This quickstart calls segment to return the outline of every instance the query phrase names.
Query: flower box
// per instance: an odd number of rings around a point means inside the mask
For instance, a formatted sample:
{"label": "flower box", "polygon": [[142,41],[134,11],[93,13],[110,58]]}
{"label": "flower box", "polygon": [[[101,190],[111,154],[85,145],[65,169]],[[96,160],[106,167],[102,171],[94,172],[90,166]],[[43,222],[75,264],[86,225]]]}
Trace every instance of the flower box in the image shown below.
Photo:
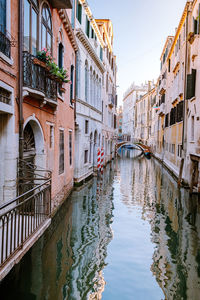
{"label": "flower box", "polygon": [[46,63],[42,61],[37,58],[34,58],[33,61],[34,64],[37,65],[42,66],[40,67],[46,68]]}
{"label": "flower box", "polygon": [[59,87],[60,92],[65,93],[66,89],[62,86]]}

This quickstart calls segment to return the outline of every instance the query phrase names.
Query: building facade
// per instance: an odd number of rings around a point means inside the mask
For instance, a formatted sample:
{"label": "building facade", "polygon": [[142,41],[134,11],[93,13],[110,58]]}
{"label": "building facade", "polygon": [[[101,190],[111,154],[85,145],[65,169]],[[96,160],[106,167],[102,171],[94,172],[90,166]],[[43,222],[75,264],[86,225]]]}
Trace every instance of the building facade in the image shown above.
{"label": "building facade", "polygon": [[127,91],[124,95],[123,102],[123,123],[122,127],[123,137],[126,141],[130,141],[133,142],[135,138],[135,109],[136,109],[135,105],[136,101],[142,97],[147,92],[148,88],[149,87],[145,84],[146,85],[137,86],[133,83],[132,85]]}
{"label": "building facade", "polygon": [[101,35],[102,35],[105,46],[103,50],[103,61],[105,68],[105,72],[103,76],[102,95],[102,146],[104,150],[104,164],[110,161],[114,156],[114,152],[116,141],[116,109],[117,105],[116,82],[116,74],[117,70],[116,63],[116,57],[113,52],[113,40],[114,42],[113,26],[111,21],[107,19],[98,19],[96,21],[98,25]]}
{"label": "building facade", "polygon": [[[65,1],[61,4],[53,1],[34,1],[24,0],[24,4],[23,8],[24,12],[23,26],[24,30],[23,43],[23,131],[24,140],[23,160],[34,165],[38,168],[50,170],[52,174],[52,198],[56,197],[64,189],[69,190],[73,187],[74,165],[74,101],[75,96],[74,92],[75,82],[75,53],[78,49],[71,25],[71,11],[72,5],[71,1]],[[53,58],[52,64],[56,64],[61,69],[66,70],[71,83],[58,83],[56,77],[43,66],[39,65],[35,58],[37,55],[38,51],[46,51],[46,55]]]}
{"label": "building facade", "polygon": [[[18,39],[18,11],[15,9],[16,1],[9,0],[0,2],[0,11],[1,9],[0,18],[0,154],[0,167],[1,171],[0,182],[0,205],[8,201],[16,196],[17,169],[18,147],[18,132],[16,125],[18,122],[17,113],[18,107],[16,99],[18,98],[18,50],[17,45]],[[13,22],[14,18],[17,22]]]}
{"label": "building facade", "polygon": [[[193,192],[200,192],[200,138],[199,134],[200,130],[199,124],[200,118],[199,104],[200,98],[198,83],[200,69],[199,60],[199,43],[200,25],[199,21],[200,1],[187,1],[174,36],[169,36],[166,41],[160,58],[161,64],[160,74],[155,89],[151,90],[151,101],[148,100],[147,93],[141,100],[136,102],[135,111],[137,118],[135,129],[131,132],[137,131],[137,139],[150,146],[156,157],[162,161],[167,168],[171,170],[180,182],[189,186]],[[132,111],[130,107],[129,113]]]}
{"label": "building facade", "polygon": [[101,35],[95,20],[86,1],[78,1],[77,4],[75,33],[79,49],[77,56],[77,66],[76,64],[77,71],[76,76],[77,86],[76,109],[76,120],[75,143],[76,152],[74,176],[75,183],[79,183],[88,177],[92,176],[97,166],[97,150],[101,145],[102,119],[102,82],[103,74],[105,71],[102,58],[102,53],[104,45],[103,39]]}

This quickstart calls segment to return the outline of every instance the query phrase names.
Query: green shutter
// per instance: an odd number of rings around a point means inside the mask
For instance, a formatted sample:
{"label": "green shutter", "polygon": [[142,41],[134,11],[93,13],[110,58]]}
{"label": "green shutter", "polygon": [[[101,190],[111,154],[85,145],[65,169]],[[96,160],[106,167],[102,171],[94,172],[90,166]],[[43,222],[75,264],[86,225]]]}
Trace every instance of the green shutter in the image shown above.
{"label": "green shutter", "polygon": [[187,92],[186,99],[190,99],[195,96],[196,82],[196,70],[194,69],[192,69],[192,74],[188,74],[187,77]]}

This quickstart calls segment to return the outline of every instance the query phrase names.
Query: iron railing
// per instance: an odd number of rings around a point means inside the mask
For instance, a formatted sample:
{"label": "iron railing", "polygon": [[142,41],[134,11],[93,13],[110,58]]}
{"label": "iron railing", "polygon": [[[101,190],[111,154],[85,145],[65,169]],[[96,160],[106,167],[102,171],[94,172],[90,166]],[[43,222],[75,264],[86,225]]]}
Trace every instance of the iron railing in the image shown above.
{"label": "iron railing", "polygon": [[35,57],[29,53],[27,52],[23,52],[23,82],[24,86],[28,87],[34,90],[40,91],[44,94],[45,98],[52,100],[56,102],[57,100],[57,88],[58,84],[56,80],[52,78],[51,79],[51,75],[47,69],[40,65],[34,63],[34,61]]}
{"label": "iron railing", "polygon": [[30,190],[44,182],[50,179],[51,179],[51,171],[44,169],[41,167],[39,167],[25,159],[19,159],[18,162],[18,195],[22,194]]}
{"label": "iron railing", "polygon": [[0,25],[0,52],[1,52],[6,56],[9,58],[11,57],[11,42],[6,33],[6,31],[4,32],[1,27]]}
{"label": "iron railing", "polygon": [[23,247],[23,245],[49,217],[51,212],[51,178],[40,185],[19,196],[11,201],[1,206],[0,207],[0,268],[19,250]]}

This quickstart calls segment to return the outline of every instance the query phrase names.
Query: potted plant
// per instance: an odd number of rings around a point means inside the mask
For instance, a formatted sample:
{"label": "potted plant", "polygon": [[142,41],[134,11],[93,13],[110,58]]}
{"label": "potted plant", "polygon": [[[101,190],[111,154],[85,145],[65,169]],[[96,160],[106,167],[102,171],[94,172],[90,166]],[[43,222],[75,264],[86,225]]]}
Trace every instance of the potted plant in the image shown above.
{"label": "potted plant", "polygon": [[38,51],[36,56],[33,60],[34,64],[36,64],[48,69],[50,69],[48,65],[48,63],[52,61],[53,60],[49,52],[46,48],[44,48],[40,51]]}

